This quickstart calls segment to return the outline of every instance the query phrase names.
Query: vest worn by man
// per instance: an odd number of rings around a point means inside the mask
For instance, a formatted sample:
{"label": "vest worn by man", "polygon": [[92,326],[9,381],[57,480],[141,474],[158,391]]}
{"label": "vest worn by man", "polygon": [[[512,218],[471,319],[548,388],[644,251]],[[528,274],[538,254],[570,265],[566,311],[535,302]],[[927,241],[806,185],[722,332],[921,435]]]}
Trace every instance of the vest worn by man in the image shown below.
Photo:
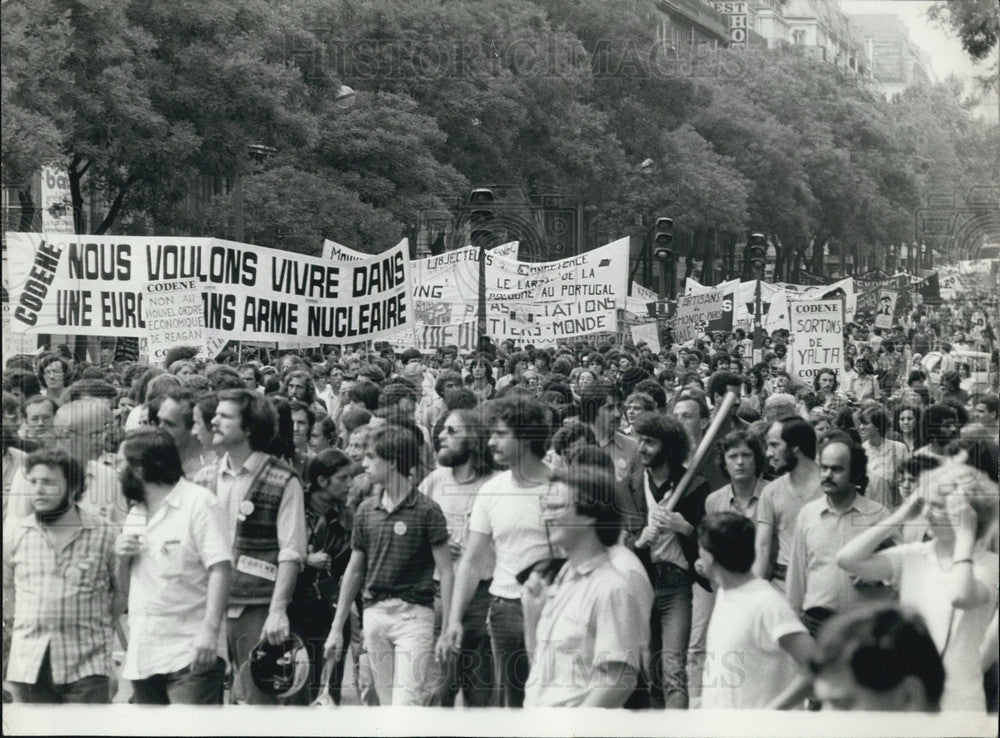
{"label": "vest worn by man", "polygon": [[[279,545],[277,538],[277,517],[283,493],[289,481],[296,473],[293,469],[274,457],[268,457],[251,482],[249,490],[244,500],[252,503],[252,511],[237,521],[233,552],[234,569],[230,589],[231,600],[270,598],[273,592],[278,561]],[[210,479],[198,482],[215,491],[218,474],[218,464],[209,468],[212,473]],[[241,509],[248,507],[241,504]]]}

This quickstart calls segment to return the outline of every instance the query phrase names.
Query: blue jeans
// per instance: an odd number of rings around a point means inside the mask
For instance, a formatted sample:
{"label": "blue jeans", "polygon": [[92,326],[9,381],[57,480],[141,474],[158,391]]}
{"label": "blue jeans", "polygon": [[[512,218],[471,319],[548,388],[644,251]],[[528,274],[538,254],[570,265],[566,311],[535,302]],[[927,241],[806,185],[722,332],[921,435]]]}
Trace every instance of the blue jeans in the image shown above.
{"label": "blue jeans", "polygon": [[525,688],[530,669],[530,663],[524,640],[524,624],[522,607],[519,599],[509,599],[494,597],[490,605],[487,622],[492,644],[495,681],[499,688],[500,706],[513,707],[523,707]]}
{"label": "blue jeans", "polygon": [[692,624],[693,578],[687,570],[668,563],[655,563],[653,580],[654,600],[651,627],[651,653],[652,657],[650,706],[655,708],[688,709],[688,697],[686,663]]}
{"label": "blue jeans", "polygon": [[[453,707],[460,688],[463,695],[463,705],[467,707],[495,706],[495,688],[493,659],[491,641],[487,628],[487,618],[491,600],[488,590],[489,581],[480,581],[462,619],[463,635],[460,651],[444,665],[440,679],[441,683],[435,687],[434,703],[447,707]],[[439,597],[435,599],[436,634],[440,631],[441,617],[441,602]]]}
{"label": "blue jeans", "polygon": [[192,673],[189,667],[167,674],[157,674],[144,679],[132,681],[135,704],[153,704],[157,705],[180,704],[203,705],[221,705],[223,701],[223,691],[226,665],[222,658],[217,658],[215,664],[208,669],[197,673]]}

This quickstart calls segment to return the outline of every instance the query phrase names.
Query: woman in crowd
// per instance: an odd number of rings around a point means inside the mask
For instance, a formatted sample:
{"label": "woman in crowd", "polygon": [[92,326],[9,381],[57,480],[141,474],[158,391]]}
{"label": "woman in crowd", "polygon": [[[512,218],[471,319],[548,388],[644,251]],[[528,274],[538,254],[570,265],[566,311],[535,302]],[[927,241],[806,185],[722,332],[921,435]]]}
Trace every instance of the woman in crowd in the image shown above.
{"label": "woman in crowd", "polygon": [[49,354],[39,362],[37,376],[42,389],[42,393],[51,398],[57,405],[61,405],[68,400],[69,386],[72,380],[68,362],[60,356]]}
{"label": "woman in crowd", "polygon": [[[980,648],[997,607],[999,567],[995,544],[999,494],[995,464],[992,477],[952,457],[942,467],[922,475],[919,493],[911,494],[907,501],[880,525],[866,529],[841,549],[835,560],[847,572],[868,581],[886,581],[898,588],[900,602],[922,614],[941,655],[947,676],[940,709],[947,711],[986,712]],[[878,550],[897,528],[921,516],[925,517],[934,540],[904,544]]]}
{"label": "woman in crowd", "polygon": [[492,367],[489,361],[484,358],[477,358],[472,363],[470,367],[468,376],[466,377],[465,382],[476,395],[480,402],[485,402],[493,397],[495,386]]}
{"label": "woman in crowd", "polygon": [[897,409],[894,415],[894,429],[899,435],[900,440],[907,448],[910,453],[926,444],[923,422],[923,413],[920,407],[903,405]]}

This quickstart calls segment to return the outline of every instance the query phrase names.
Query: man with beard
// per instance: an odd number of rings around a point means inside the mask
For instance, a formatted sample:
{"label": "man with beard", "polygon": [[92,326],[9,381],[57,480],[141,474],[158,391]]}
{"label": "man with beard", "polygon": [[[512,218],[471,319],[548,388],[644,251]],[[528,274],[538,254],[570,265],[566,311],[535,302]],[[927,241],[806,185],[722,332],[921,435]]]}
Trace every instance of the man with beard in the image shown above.
{"label": "man with beard", "polygon": [[836,557],[844,545],[870,527],[881,524],[890,514],[884,506],[865,497],[867,457],[863,449],[844,433],[835,433],[826,437],[820,451],[819,462],[822,496],[803,505],[796,520],[787,577],[787,598],[794,611],[799,614],[813,638],[832,615],[849,611],[866,601],[894,596],[893,590],[879,584],[870,584],[850,576],[837,565]]}
{"label": "man with beard", "polygon": [[223,513],[213,493],[181,477],[181,458],[173,438],[164,429],[131,430],[124,439],[118,455],[119,475],[124,496],[134,502],[114,547],[117,555],[116,584],[128,601],[129,638],[122,675],[131,681],[136,704],[222,704],[225,671],[226,637],[222,625],[229,591],[231,554]]}
{"label": "man with beard", "polygon": [[16,703],[110,703],[109,681],[112,674],[113,620],[116,612],[113,576],[115,531],[108,521],[78,506],[84,491],[84,472],[81,464],[62,449],[38,450],[27,457],[24,467],[31,506],[30,514],[13,522],[9,533],[4,537],[3,582],[14,591],[12,641],[7,676]]}
{"label": "man with beard", "polygon": [[783,591],[796,519],[804,504],[821,496],[818,467],[815,461],[816,449],[816,434],[811,425],[797,415],[772,423],[767,434],[766,456],[772,467],[781,476],[769,483],[760,496],[756,514],[755,559],[753,567],[753,575],[770,582]]}
{"label": "man with beard", "polygon": [[959,437],[959,422],[958,415],[955,409],[947,404],[938,403],[929,407],[925,415],[926,431],[929,443],[918,449],[913,453],[933,457],[942,462],[945,458],[945,449],[949,443]]}
{"label": "man with beard", "polygon": [[626,485],[620,486],[618,503],[626,530],[625,544],[634,548],[648,570],[654,593],[651,633],[651,706],[686,710],[689,704],[686,665],[692,622],[693,586],[696,580],[693,565],[698,555],[695,531],[705,512],[705,501],[709,491],[707,481],[696,475],[671,512],[661,505],[672,496],[675,486],[687,472],[684,463],[689,451],[688,436],[678,420],[659,413],[646,413],[635,419],[634,431],[638,440],[638,456],[641,466],[635,465]]}
{"label": "man with beard", "polygon": [[597,440],[597,446],[607,452],[614,462],[616,482],[624,482],[637,454],[637,442],[620,431],[623,401],[621,392],[616,384],[606,381],[601,381],[587,387],[580,392],[581,398],[579,420],[590,426]]}
{"label": "man with beard", "polygon": [[[470,534],[469,527],[473,505],[480,488],[496,475],[477,410],[453,410],[446,418],[439,437],[440,447],[436,455],[439,466],[420,483],[419,490],[439,504],[444,514],[449,535],[448,545],[453,561],[457,563],[465,551]],[[478,574],[478,583],[462,619],[462,637],[460,646],[447,662],[440,698],[442,706],[453,706],[457,692],[462,688],[464,706],[491,706],[493,693],[493,664],[490,641],[486,623],[491,598],[489,592],[496,560],[491,550],[475,564]],[[440,611],[440,597],[436,601],[436,609]]]}
{"label": "man with beard", "polygon": [[474,501],[469,524],[469,541],[458,568],[446,640],[453,652],[461,648],[463,618],[479,584],[491,550],[495,551],[495,564],[489,591],[492,596],[488,618],[496,677],[502,706],[522,707],[530,664],[525,642],[519,573],[540,562],[554,557],[541,515],[540,498],[549,491],[550,472],[542,460],[546,450],[549,432],[544,405],[519,394],[491,403],[489,448],[496,463],[508,467],[507,471],[497,475],[482,486]]}

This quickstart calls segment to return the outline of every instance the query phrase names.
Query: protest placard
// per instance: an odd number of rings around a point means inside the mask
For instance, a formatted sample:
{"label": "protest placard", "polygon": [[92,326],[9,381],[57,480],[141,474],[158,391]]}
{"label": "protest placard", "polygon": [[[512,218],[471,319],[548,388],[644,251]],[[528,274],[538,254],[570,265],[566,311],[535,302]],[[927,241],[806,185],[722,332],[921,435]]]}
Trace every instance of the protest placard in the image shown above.
{"label": "protest placard", "polygon": [[839,378],[844,370],[844,341],[843,337],[844,315],[844,305],[842,299],[826,300],[789,301],[791,343],[789,353],[789,365],[792,376],[811,386],[813,378],[820,369],[833,369]]}
{"label": "protest placard", "polygon": [[162,363],[170,349],[179,346],[192,346],[204,350],[204,336],[203,303],[196,279],[145,282],[143,289],[143,307],[146,324],[146,349],[149,360],[156,364]]}
{"label": "protest placard", "polygon": [[654,354],[658,354],[660,350],[659,330],[656,322],[645,323],[634,325],[630,327],[633,344],[638,345],[640,341],[644,341]]}
{"label": "protest placard", "polygon": [[874,321],[874,328],[887,329],[893,327],[897,300],[900,294],[894,290],[884,289],[878,290],[878,303]]}
{"label": "protest placard", "polygon": [[722,291],[712,290],[699,294],[683,295],[678,298],[677,311],[673,321],[673,335],[677,341],[682,342],[694,339],[704,331],[710,322],[716,321],[722,318],[723,298]]}

